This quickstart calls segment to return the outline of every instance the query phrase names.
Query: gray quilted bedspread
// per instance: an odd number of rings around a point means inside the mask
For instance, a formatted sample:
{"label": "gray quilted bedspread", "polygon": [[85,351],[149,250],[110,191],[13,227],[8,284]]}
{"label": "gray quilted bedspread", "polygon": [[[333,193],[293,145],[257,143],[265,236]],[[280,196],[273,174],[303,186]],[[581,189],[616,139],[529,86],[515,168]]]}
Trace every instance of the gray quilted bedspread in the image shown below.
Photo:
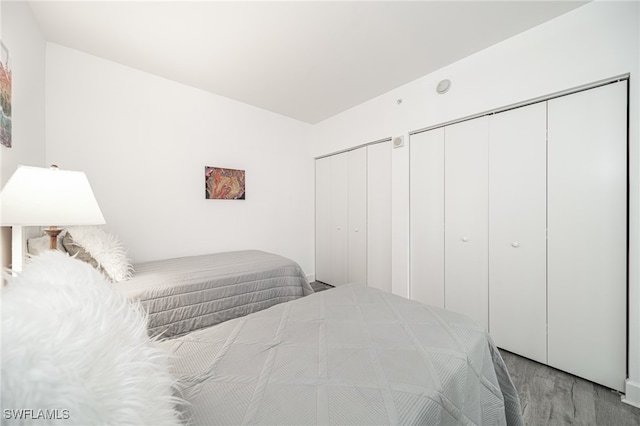
{"label": "gray quilted bedspread", "polygon": [[318,293],[160,343],[176,353],[170,368],[179,379],[179,387],[187,403],[183,408],[187,423],[195,425],[246,424],[334,424],[523,425],[517,393],[497,349],[481,327],[465,317],[363,286],[350,285]]}
{"label": "gray quilted bedspread", "polygon": [[131,300],[139,301],[149,315],[149,330],[151,335],[159,335],[164,338],[180,335],[265,309],[276,304],[296,299],[314,293],[301,267],[293,260],[277,255],[256,250],[249,250],[169,259],[136,264],[134,277],[130,280],[115,284]]}

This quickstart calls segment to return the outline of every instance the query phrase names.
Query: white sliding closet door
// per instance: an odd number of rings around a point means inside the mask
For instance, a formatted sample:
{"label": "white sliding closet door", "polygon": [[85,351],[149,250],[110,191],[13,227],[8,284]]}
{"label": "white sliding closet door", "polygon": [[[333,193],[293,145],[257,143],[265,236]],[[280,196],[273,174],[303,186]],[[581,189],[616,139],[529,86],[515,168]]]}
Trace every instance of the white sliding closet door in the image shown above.
{"label": "white sliding closet door", "polygon": [[410,139],[410,227],[411,231],[410,270],[411,299],[440,308],[445,308],[444,213],[445,188],[444,177],[445,128],[439,128],[412,135]]}
{"label": "white sliding closet door", "polygon": [[547,363],[546,321],[547,307],[546,280],[546,101],[491,116],[489,124],[489,295],[490,317],[489,324],[491,335],[499,347],[543,363]]}
{"label": "white sliding closet door", "polygon": [[316,160],[316,280],[336,286],[351,283],[366,284],[367,280],[367,148],[354,150]]}
{"label": "white sliding closet door", "polygon": [[347,153],[331,156],[331,221],[332,225],[331,236],[331,262],[330,266],[331,270],[329,284],[334,285],[341,285],[347,283],[348,277],[348,181],[348,158]]}
{"label": "white sliding closet door", "polygon": [[348,160],[348,229],[345,230],[348,240],[348,259],[347,278],[346,282],[350,283],[367,284],[367,148],[363,147],[346,153]]}
{"label": "white sliding closet door", "polygon": [[445,301],[445,308],[468,316],[483,326],[488,330],[488,117],[482,117],[445,127]]}
{"label": "white sliding closet door", "polygon": [[391,293],[392,289],[391,282],[391,170],[391,141],[367,146],[368,159],[367,172],[367,204],[367,248],[367,281],[368,285]]}
{"label": "white sliding closet door", "polygon": [[627,158],[627,82],[623,81],[548,101],[548,361],[550,365],[617,390],[623,390],[626,373],[626,326]]}
{"label": "white sliding closet door", "polygon": [[316,192],[315,205],[315,246],[316,250],[315,265],[315,279],[327,283],[331,283],[331,240],[333,227],[332,225],[331,202],[331,157],[326,157],[315,161],[315,188]]}

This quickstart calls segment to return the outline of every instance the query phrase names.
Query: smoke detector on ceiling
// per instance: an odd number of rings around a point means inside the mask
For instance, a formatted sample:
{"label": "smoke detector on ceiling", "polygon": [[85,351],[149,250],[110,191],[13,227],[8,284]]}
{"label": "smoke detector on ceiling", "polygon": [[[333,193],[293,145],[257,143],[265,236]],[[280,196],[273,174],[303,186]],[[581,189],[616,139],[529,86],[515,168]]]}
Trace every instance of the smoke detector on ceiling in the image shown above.
{"label": "smoke detector on ceiling", "polygon": [[451,86],[451,81],[447,79],[444,79],[439,82],[436,88],[437,93],[442,94],[446,93],[450,88]]}

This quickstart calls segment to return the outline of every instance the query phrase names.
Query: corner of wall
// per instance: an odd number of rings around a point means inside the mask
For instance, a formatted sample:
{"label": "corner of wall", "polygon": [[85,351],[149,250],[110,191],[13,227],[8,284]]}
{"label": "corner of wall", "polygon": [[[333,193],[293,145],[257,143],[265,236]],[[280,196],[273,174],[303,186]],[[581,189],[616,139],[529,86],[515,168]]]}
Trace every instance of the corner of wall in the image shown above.
{"label": "corner of wall", "polygon": [[625,383],[625,395],[620,399],[625,403],[631,405],[635,407],[640,408],[640,383],[627,379]]}
{"label": "corner of wall", "polygon": [[[20,76],[13,80],[12,95],[12,148],[0,147],[0,188],[7,181],[18,165],[23,164],[42,166],[45,161],[45,65],[46,43],[27,3],[23,2],[0,2],[0,30],[1,38],[11,55],[11,69],[14,76]],[[0,259],[5,267],[11,263],[11,247],[12,233],[10,228],[3,226],[0,235]]]}
{"label": "corner of wall", "polygon": [[392,226],[392,293],[405,297],[410,298],[409,267],[409,249],[410,237],[409,220],[410,216],[409,195],[409,135],[404,133],[405,146],[392,150]]}

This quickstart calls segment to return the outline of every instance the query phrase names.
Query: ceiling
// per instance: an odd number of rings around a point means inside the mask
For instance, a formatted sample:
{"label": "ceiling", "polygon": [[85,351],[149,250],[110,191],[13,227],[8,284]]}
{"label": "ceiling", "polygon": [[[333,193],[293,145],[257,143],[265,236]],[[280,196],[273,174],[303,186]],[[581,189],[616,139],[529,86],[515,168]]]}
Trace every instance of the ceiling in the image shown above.
{"label": "ceiling", "polygon": [[59,2],[50,0],[28,2],[46,40],[308,123],[316,123],[585,4],[577,1],[416,1],[350,2],[334,1],[236,2],[198,1],[116,1],[108,2],[86,1]]}

